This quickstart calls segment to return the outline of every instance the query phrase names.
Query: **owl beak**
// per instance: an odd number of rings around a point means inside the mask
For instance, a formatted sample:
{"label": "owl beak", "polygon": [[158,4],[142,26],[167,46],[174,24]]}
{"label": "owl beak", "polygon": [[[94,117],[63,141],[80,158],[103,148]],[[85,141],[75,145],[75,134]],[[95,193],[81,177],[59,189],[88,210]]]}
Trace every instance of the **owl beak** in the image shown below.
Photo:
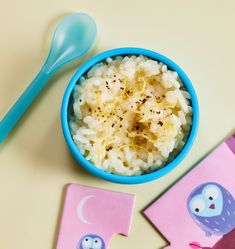
{"label": "owl beak", "polygon": [[215,209],[215,204],[214,203],[210,205],[209,208],[211,209]]}

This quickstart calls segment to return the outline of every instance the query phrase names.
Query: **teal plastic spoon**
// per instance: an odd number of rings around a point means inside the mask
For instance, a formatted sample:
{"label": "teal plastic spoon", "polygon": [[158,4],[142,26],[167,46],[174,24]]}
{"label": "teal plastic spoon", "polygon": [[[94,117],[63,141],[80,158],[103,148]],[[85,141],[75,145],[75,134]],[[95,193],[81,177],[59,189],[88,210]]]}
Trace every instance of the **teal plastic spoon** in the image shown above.
{"label": "teal plastic spoon", "polygon": [[51,76],[60,68],[64,65],[73,60],[79,57],[85,53],[91,47],[94,42],[96,35],[96,25],[94,21],[91,17],[86,14],[82,13],[78,13],[76,14],[72,14],[64,17],[56,29],[53,37],[52,42],[51,48],[48,56],[42,68],[36,77],[31,83],[28,87],[11,108],[10,110],[0,122],[0,144],[4,140],[25,112],[30,105],[40,92],[46,84]]}

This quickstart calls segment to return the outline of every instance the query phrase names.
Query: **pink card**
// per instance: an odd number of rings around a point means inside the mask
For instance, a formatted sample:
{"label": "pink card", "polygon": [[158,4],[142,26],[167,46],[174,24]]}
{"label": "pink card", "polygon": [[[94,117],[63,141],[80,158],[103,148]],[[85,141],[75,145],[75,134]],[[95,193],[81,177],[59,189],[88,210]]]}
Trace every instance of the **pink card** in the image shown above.
{"label": "pink card", "polygon": [[128,236],[130,229],[135,198],[134,195],[111,191],[90,187],[83,186],[75,184],[70,184],[67,188],[63,212],[57,244],[57,249],[106,249],[109,247],[109,243],[113,235],[120,233],[124,235]]}
{"label": "pink card", "polygon": [[143,212],[147,217],[169,242],[167,249],[197,249],[201,248],[208,249],[235,249],[235,202],[234,198],[235,194],[235,138],[231,137],[227,142],[222,144],[179,181],[148,208]]}

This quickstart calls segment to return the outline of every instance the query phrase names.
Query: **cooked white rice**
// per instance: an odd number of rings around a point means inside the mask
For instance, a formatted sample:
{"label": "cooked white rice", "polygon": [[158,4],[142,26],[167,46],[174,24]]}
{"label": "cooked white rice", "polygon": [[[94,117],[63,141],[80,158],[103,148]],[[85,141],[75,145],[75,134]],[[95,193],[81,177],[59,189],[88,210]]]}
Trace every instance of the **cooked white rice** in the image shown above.
{"label": "cooked white rice", "polygon": [[183,147],[189,133],[191,127],[192,111],[190,100],[190,96],[183,86],[176,72],[170,70],[163,63],[156,61],[144,56],[120,56],[113,58],[109,58],[102,62],[95,65],[81,78],[79,83],[75,88],[73,92],[73,110],[70,116],[70,127],[72,136],[74,141],[85,158],[91,162],[97,167],[106,171],[121,175],[138,175],[156,170],[162,167],[173,158]]}

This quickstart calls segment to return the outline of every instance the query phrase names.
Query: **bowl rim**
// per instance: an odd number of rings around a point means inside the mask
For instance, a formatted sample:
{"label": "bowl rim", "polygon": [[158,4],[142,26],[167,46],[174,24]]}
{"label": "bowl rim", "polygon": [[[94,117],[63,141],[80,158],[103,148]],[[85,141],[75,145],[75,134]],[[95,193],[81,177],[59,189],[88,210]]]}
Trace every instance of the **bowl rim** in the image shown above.
{"label": "bowl rim", "polygon": [[[117,183],[126,184],[134,184],[145,183],[159,178],[165,175],[171,171],[179,165],[186,156],[191,148],[195,139],[198,130],[199,120],[199,106],[197,96],[190,80],[183,70],[174,62],[167,57],[161,54],[147,49],[134,47],[125,47],[121,48],[117,48],[105,51],[93,57],[86,62],[79,68],[77,70],[70,81],[65,91],[64,96],[62,101],[61,112],[61,123],[63,134],[65,138],[67,144],[72,154],[81,166],[87,170],[92,174],[96,176],[105,180]],[[98,168],[91,163],[83,157],[73,140],[70,133],[68,122],[68,107],[71,94],[74,87],[83,74],[93,66],[98,63],[102,61],[108,57],[118,56],[119,55],[143,55],[164,63],[171,69],[177,72],[183,83],[189,93],[191,97],[192,111],[192,124],[190,133],[188,138],[183,148],[177,156],[170,162],[160,169],[143,175],[135,176],[125,176],[109,173],[103,170]]]}

